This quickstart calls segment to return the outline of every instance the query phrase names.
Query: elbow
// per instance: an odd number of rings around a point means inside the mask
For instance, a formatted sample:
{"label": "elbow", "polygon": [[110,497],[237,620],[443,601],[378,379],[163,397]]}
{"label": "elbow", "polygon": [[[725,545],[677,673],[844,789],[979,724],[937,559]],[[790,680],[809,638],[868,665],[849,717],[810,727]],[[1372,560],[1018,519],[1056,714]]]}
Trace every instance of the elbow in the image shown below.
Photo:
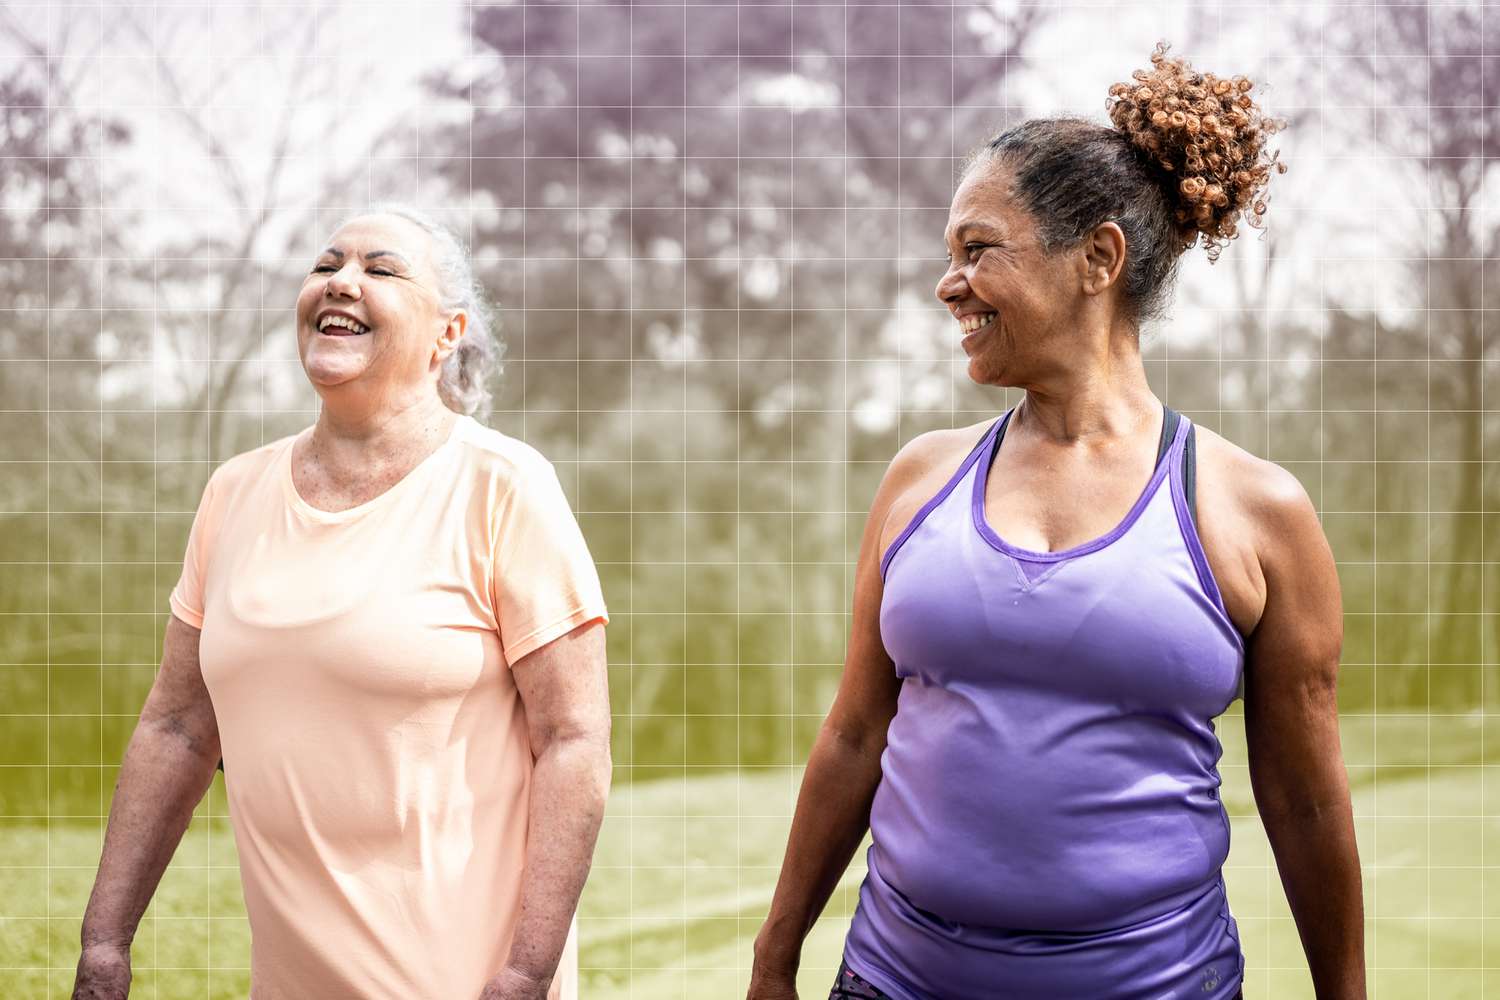
{"label": "elbow", "polygon": [[1257,812],[1268,833],[1273,836],[1282,831],[1303,831],[1344,825],[1352,820],[1352,804],[1347,784],[1341,780],[1342,770],[1330,768],[1315,776],[1322,779],[1314,782],[1268,780],[1266,773],[1251,771],[1251,785]]}
{"label": "elbow", "polygon": [[840,781],[868,788],[872,794],[881,777],[881,760],[886,741],[884,730],[874,731],[868,727],[846,728],[825,722],[807,763],[810,772],[838,774]]}
{"label": "elbow", "polygon": [[610,727],[607,719],[602,725],[576,728],[567,732],[554,732],[533,738],[536,766],[540,767],[557,762],[570,773],[573,793],[603,804],[607,797],[611,784],[613,764]]}
{"label": "elbow", "polygon": [[851,718],[844,714],[830,713],[823,725],[821,735],[829,747],[842,757],[873,758],[877,760],[885,749],[889,719],[884,719],[876,722],[869,719],[856,717]]}
{"label": "elbow", "polygon": [[587,799],[596,814],[601,817],[606,807],[612,780],[613,763],[609,740],[607,735],[602,739],[591,740],[587,752],[587,764],[584,781],[580,790]]}
{"label": "elbow", "polygon": [[1268,830],[1272,828],[1293,830],[1324,827],[1328,824],[1343,824],[1351,816],[1351,802],[1347,793],[1328,792],[1323,794],[1311,794],[1272,796],[1256,793],[1257,811]]}
{"label": "elbow", "polygon": [[131,743],[135,744],[139,740],[151,746],[154,753],[185,754],[196,760],[210,762],[213,767],[221,758],[221,747],[216,726],[195,725],[189,720],[178,714],[167,714],[154,718],[142,717]]}
{"label": "elbow", "polygon": [[592,786],[601,801],[607,797],[611,785],[613,765],[611,745],[611,731],[607,721],[600,731],[595,732],[588,741],[587,755],[591,765],[590,772]]}

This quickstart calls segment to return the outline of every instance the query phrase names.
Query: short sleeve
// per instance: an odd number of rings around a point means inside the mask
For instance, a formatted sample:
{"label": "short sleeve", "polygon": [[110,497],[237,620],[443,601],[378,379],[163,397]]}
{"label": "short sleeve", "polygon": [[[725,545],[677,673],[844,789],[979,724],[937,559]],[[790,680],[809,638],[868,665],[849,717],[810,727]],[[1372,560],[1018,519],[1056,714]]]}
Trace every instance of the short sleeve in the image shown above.
{"label": "short sleeve", "polygon": [[168,598],[172,613],[184,622],[198,629],[202,629],[204,617],[204,582],[213,538],[216,534],[217,506],[214,502],[215,490],[215,478],[211,476],[205,487],[189,533],[181,576]]}
{"label": "short sleeve", "polygon": [[544,460],[520,469],[513,485],[492,515],[495,519],[491,588],[505,660],[511,664],[590,620],[609,621],[598,574],[584,538],[552,466]]}

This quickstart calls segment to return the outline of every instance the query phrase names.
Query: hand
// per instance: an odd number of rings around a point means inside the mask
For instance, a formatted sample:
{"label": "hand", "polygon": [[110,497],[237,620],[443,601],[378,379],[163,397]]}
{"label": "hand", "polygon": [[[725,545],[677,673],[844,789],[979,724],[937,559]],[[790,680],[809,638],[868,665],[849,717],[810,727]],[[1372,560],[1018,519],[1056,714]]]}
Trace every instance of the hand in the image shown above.
{"label": "hand", "polygon": [[798,1000],[795,973],[770,970],[757,963],[752,965],[752,972],[746,1000]]}
{"label": "hand", "polygon": [[84,948],[77,966],[72,1000],[124,1000],[128,997],[131,980],[130,948],[112,944],[96,944]]}
{"label": "hand", "polygon": [[507,967],[486,983],[478,1000],[547,1000],[551,980],[538,980],[510,967]]}

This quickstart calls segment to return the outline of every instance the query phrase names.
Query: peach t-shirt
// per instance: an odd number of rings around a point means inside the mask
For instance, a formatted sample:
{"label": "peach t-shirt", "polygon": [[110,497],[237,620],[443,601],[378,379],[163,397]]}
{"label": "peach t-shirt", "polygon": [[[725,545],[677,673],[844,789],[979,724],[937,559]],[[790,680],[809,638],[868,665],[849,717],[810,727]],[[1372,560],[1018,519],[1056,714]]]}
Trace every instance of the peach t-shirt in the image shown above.
{"label": "peach t-shirt", "polygon": [[[309,506],[292,486],[292,436],[230,459],[211,475],[193,523],[181,578],[169,600],[176,617],[201,629],[200,659],[219,727],[230,810],[252,936],[253,1000],[337,997],[468,1000],[504,965],[518,913],[533,763],[524,710],[508,665],[587,621],[608,621],[596,570],[552,466],[533,448],[461,416],[448,440],[387,492],[352,509],[330,513]],[[550,995],[576,997],[576,925]]]}

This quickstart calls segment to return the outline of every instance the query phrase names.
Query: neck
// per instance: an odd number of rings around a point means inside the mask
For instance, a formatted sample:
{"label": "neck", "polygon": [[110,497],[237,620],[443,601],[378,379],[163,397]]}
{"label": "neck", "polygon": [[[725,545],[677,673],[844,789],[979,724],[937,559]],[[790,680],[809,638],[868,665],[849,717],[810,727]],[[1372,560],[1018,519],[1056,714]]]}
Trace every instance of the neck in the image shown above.
{"label": "neck", "polygon": [[395,405],[380,406],[356,405],[356,401],[335,393],[326,393],[312,435],[312,445],[320,451],[332,454],[383,456],[395,456],[413,447],[419,447],[447,437],[458,415],[443,404],[439,396],[434,392],[419,395]]}
{"label": "neck", "polygon": [[1093,339],[1090,343],[1101,345],[1084,364],[1074,363],[1035,384],[1023,385],[1026,394],[1011,423],[1029,433],[1058,444],[1101,443],[1127,437],[1159,425],[1161,406],[1149,385],[1134,333],[1112,332],[1110,336]]}

